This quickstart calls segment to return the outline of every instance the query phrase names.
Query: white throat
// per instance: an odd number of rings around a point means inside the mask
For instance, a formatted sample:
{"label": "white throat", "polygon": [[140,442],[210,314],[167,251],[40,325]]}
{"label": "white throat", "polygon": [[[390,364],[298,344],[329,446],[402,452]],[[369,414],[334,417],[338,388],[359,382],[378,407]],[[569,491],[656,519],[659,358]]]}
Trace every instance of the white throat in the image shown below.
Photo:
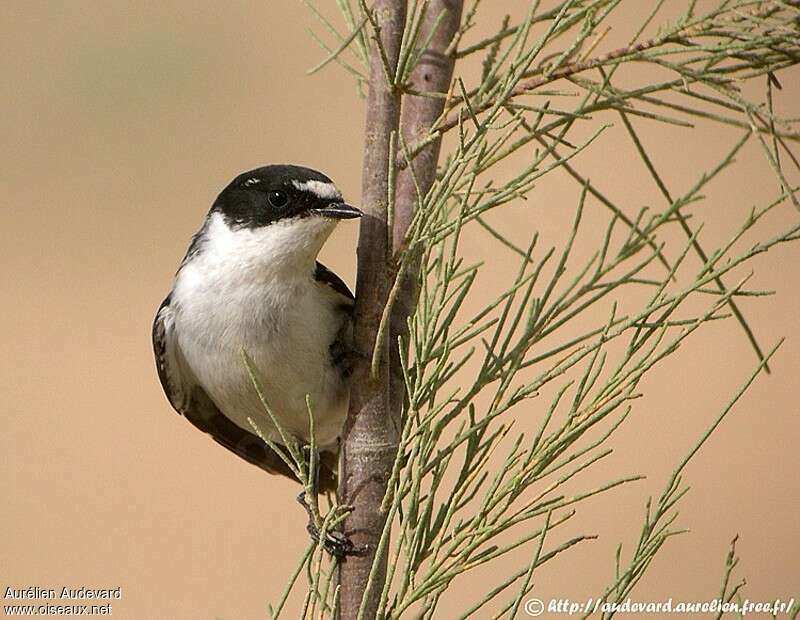
{"label": "white throat", "polygon": [[317,255],[336,225],[335,220],[317,216],[298,217],[280,221],[258,228],[230,227],[221,213],[212,213],[204,233],[204,241],[195,259],[205,263],[205,270],[225,265],[240,270],[248,279],[260,275],[273,279],[277,277],[290,276],[295,273],[306,275],[313,271]]}

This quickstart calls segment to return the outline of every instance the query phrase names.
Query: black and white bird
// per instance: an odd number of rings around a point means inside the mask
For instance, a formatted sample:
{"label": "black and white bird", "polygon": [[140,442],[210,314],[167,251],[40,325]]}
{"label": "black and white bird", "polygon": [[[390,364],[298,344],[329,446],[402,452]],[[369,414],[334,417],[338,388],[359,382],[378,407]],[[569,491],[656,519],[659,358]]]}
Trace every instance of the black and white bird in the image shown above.
{"label": "black and white bird", "polygon": [[269,165],[238,175],[218,196],[179,267],[171,291],[158,309],[153,328],[153,342],[159,378],[170,404],[193,425],[242,458],[268,472],[294,477],[282,459],[259,438],[249,419],[264,436],[281,445],[281,437],[259,399],[240,354],[245,350],[258,370],[266,400],[283,427],[301,442],[309,442],[309,417],[306,398],[310,399],[315,425],[315,439],[322,459],[318,485],[324,490],[334,488],[339,440],[348,405],[353,295],[343,281],[315,259],[339,220],[360,217],[362,212],[346,203],[330,178],[312,169],[291,165]]}

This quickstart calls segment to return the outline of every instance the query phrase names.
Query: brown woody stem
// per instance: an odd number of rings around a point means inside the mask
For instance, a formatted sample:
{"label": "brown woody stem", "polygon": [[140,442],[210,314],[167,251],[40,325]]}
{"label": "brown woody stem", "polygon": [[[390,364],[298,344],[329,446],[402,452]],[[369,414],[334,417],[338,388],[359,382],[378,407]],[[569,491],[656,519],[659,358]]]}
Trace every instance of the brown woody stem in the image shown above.
{"label": "brown woody stem", "polygon": [[[430,0],[420,35],[421,40],[430,42],[411,75],[409,87],[419,93],[449,92],[457,52],[449,48],[459,28],[463,9],[463,0]],[[393,250],[405,247],[405,238],[419,200],[427,194],[435,179],[441,144],[440,138],[421,149],[409,168],[403,169],[398,175],[395,197],[395,214],[393,236]],[[396,365],[390,376],[392,407],[400,410],[405,394],[405,386],[399,366],[401,362],[397,341],[407,335],[407,319],[413,312],[417,299],[416,283],[418,268],[414,265],[406,269],[391,317],[391,343]],[[400,127],[405,144],[416,143],[429,134],[431,127],[444,111],[445,99],[422,96],[406,95],[404,99]]]}
{"label": "brown woody stem", "polygon": [[[386,575],[386,556],[374,560],[386,516],[380,509],[397,450],[404,391],[398,337],[406,335],[406,322],[416,303],[416,269],[405,267],[406,276],[395,293],[389,329],[379,330],[384,309],[397,273],[392,248],[401,248],[418,202],[418,190],[424,196],[434,182],[440,147],[439,141],[433,142],[420,152],[414,164],[415,181],[409,169],[397,175],[393,214],[389,222],[388,204],[394,178],[393,133],[398,131],[408,143],[426,134],[443,110],[444,100],[412,96],[405,97],[401,118],[399,85],[388,84],[386,77],[397,65],[406,11],[405,0],[377,0],[372,14],[382,44],[373,48],[370,61],[370,84],[367,109],[365,158],[363,176],[363,207],[366,215],[362,220],[358,265],[355,344],[361,356],[354,370],[350,408],[342,450],[341,502],[354,507],[346,522],[346,533],[357,547],[367,550],[363,555],[348,557],[340,567],[340,618],[375,618]],[[452,75],[455,55],[445,53],[459,27],[464,0],[431,0],[417,40],[430,42],[410,77],[411,86],[421,92],[447,91]],[[376,343],[379,333],[385,342]]]}
{"label": "brown woody stem", "polygon": [[365,214],[361,221],[355,311],[355,348],[359,355],[353,371],[349,413],[345,427],[341,452],[339,495],[341,503],[352,506],[353,510],[345,522],[345,533],[362,553],[348,557],[339,565],[340,617],[346,620],[358,618],[360,609],[363,618],[374,618],[386,570],[386,558],[378,558],[375,571],[370,572],[386,517],[380,508],[397,449],[399,420],[389,406],[389,377],[388,347],[384,347],[377,371],[373,377],[370,364],[382,313],[393,278],[390,257],[388,222],[388,203],[390,175],[390,143],[392,133],[398,130],[401,98],[399,88],[388,80],[397,64],[406,17],[406,0],[376,0],[369,10],[375,40],[371,47],[362,186],[362,209]]}

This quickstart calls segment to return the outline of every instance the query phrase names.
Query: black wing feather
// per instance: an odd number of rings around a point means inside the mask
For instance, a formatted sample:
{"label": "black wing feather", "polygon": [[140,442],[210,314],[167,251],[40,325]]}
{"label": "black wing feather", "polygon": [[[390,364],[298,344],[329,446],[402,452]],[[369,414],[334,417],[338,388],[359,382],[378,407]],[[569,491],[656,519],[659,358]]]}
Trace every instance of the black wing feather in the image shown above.
{"label": "black wing feather", "polygon": [[347,378],[351,375],[354,361],[352,322],[352,310],[355,297],[347,286],[337,275],[322,264],[317,262],[314,276],[315,280],[328,286],[343,298],[340,308],[347,317],[342,323],[341,327],[330,347],[331,359],[334,366],[342,373],[343,377]]}
{"label": "black wing feather", "polygon": [[355,298],[353,294],[345,283],[336,274],[319,262],[317,260],[314,276],[316,281],[326,284],[336,292],[353,302]]}

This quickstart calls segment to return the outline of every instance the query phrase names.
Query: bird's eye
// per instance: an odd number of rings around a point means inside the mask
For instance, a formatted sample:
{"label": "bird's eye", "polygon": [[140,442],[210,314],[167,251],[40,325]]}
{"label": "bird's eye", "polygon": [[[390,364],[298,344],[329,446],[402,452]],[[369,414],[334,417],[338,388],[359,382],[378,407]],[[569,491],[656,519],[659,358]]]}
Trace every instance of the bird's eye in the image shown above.
{"label": "bird's eye", "polygon": [[271,205],[277,208],[281,208],[286,206],[289,201],[289,197],[285,192],[278,190],[273,190],[268,193],[268,199]]}

